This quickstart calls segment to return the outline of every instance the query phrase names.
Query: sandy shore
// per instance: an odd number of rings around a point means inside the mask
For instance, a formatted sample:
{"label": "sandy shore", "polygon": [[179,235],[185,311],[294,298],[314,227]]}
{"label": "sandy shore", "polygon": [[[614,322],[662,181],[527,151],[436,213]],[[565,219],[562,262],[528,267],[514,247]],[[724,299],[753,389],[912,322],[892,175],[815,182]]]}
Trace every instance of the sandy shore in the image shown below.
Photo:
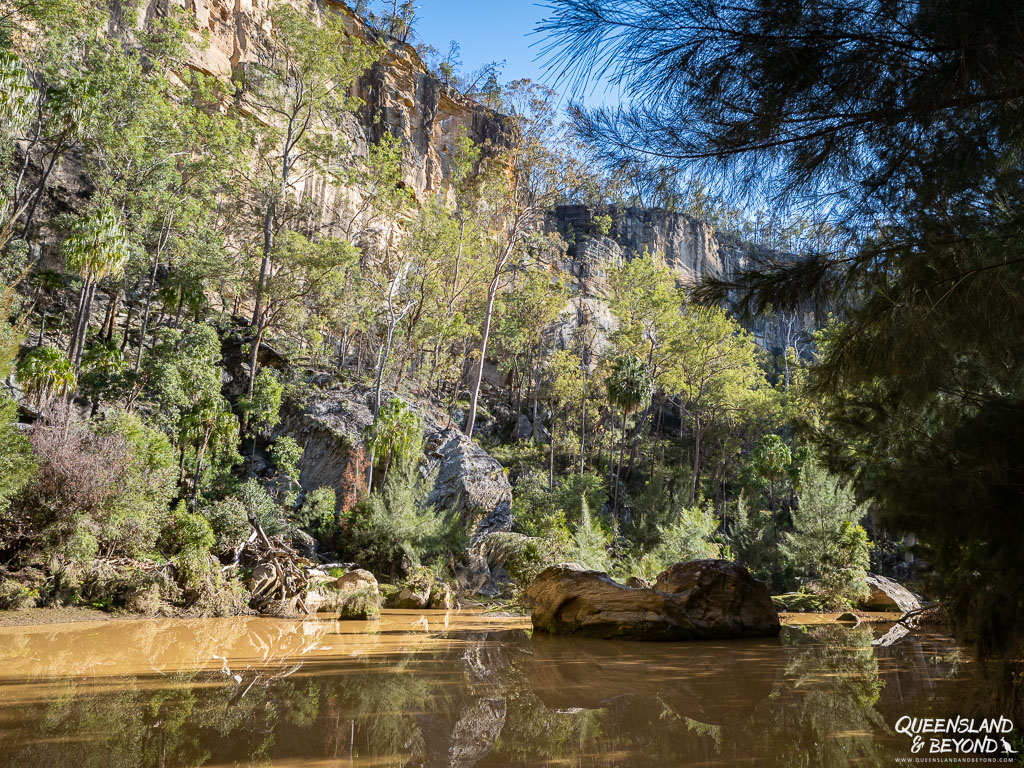
{"label": "sandy shore", "polygon": [[147,618],[143,615],[110,613],[87,607],[63,607],[59,608],[31,608],[13,611],[0,611],[0,627],[56,624],[118,620],[130,620]]}

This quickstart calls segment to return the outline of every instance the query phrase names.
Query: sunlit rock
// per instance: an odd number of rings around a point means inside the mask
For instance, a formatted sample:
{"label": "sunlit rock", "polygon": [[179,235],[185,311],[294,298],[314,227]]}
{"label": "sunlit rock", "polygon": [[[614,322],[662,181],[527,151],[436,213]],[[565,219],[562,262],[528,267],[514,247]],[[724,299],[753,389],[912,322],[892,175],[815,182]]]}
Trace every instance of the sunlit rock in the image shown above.
{"label": "sunlit rock", "polygon": [[705,560],[676,565],[660,575],[654,589],[633,589],[614,581],[605,573],[586,569],[576,564],[564,564],[546,568],[532,583],[526,593],[532,610],[532,620],[535,631],[558,634],[641,640],[686,640],[776,636],[781,627],[766,586],[754,579],[744,567],[729,562]]}

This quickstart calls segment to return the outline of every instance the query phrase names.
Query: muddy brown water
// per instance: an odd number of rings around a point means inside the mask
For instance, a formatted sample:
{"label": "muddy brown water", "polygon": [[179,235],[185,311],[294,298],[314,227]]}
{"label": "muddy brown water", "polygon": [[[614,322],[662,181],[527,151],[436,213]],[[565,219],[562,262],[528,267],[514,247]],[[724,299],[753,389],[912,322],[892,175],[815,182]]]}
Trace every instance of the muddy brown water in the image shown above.
{"label": "muddy brown water", "polygon": [[870,645],[886,627],[786,626],[779,639],[688,643],[642,643],[531,636],[528,619],[491,617],[481,613],[387,611],[380,622],[251,618],[188,620],[169,619],[0,628],[0,765],[30,768],[152,766],[635,766],[869,766],[894,764],[895,757],[908,755],[907,738],[892,731],[898,717],[946,715],[956,709],[971,673],[970,656],[946,636],[914,635],[887,649]]}

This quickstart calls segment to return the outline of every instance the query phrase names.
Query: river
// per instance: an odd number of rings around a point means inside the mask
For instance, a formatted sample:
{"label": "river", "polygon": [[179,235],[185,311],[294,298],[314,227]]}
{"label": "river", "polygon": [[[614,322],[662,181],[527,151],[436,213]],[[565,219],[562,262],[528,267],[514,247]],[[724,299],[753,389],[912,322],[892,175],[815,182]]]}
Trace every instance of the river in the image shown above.
{"label": "river", "polygon": [[478,612],[387,612],[379,622],[253,618],[137,620],[0,628],[0,764],[27,768],[177,766],[643,766],[808,766],[812,767],[892,765],[894,757],[909,755],[908,738],[892,730],[900,716],[925,717],[953,713],[967,688],[972,665],[969,654],[943,635],[911,635],[890,648],[871,645],[879,629],[820,624],[785,626],[779,639],[719,642],[643,643],[530,636],[528,619],[491,617]]}

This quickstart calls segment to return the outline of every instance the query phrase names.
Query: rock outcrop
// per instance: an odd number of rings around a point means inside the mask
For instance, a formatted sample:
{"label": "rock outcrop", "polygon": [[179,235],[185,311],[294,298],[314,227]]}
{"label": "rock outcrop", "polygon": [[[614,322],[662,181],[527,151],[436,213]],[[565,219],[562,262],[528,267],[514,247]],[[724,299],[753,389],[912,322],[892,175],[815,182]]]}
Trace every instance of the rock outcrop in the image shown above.
{"label": "rock outcrop", "polygon": [[[357,82],[351,95],[363,101],[360,112],[342,116],[344,136],[357,154],[365,154],[367,146],[387,132],[403,140],[403,180],[419,199],[448,189],[456,139],[463,134],[480,143],[500,141],[505,126],[501,116],[448,87],[429,72],[412,46],[392,39],[384,56]],[[273,3],[249,0],[226,4],[218,0],[171,0],[194,14],[199,33],[206,35],[208,44],[195,44],[190,53],[189,66],[225,81],[259,59],[274,31],[270,13]],[[347,4],[330,0],[324,5],[327,12],[340,15],[353,38],[370,39],[376,36]],[[321,179],[312,178],[300,192],[327,203],[334,197],[333,191],[326,189]],[[160,13],[158,6],[168,0],[147,0],[143,18]]]}
{"label": "rock outcrop", "polygon": [[[549,213],[546,224],[547,230],[559,233],[568,246],[553,267],[567,274],[573,294],[554,332],[554,341],[568,349],[583,326],[594,334],[593,350],[600,353],[617,324],[607,302],[611,289],[608,277],[612,270],[646,252],[663,260],[681,284],[689,285],[706,276],[724,277],[751,266],[753,259],[764,250],[688,215],[664,210],[614,206],[599,209],[584,205],[557,206]],[[813,320],[805,313],[791,313],[785,317],[768,316],[752,318],[745,322],[759,344],[779,355],[794,341],[792,335],[813,326]],[[594,220],[599,216],[611,223],[607,230]]]}
{"label": "rock outcrop", "polygon": [[383,603],[376,578],[368,571],[358,568],[347,572],[337,579],[330,604],[338,609],[339,619],[372,620],[379,619]]}
{"label": "rock outcrop", "polygon": [[546,568],[529,587],[527,595],[532,611],[532,623],[536,631],[557,634],[640,640],[693,640],[775,636],[779,633],[780,625],[766,586],[753,579],[744,567],[725,561],[704,560],[677,564],[660,575],[654,589],[634,589],[615,582],[603,572],[588,570],[576,564],[564,564]]}
{"label": "rock outcrop", "polygon": [[[462,591],[475,593],[500,579],[499,562],[483,544],[490,534],[507,530],[511,525],[511,487],[499,462],[468,438],[439,410],[420,404],[411,404],[421,421],[425,436],[425,473],[434,480],[426,502],[440,510],[456,513],[470,535],[470,549],[459,575]],[[372,390],[353,387],[321,390],[303,406],[292,405],[286,412],[278,434],[293,436],[304,451],[299,465],[301,486],[307,491],[322,487],[332,488],[343,498],[351,492],[350,484],[363,478],[363,434],[372,421]]]}
{"label": "rock outcrop", "polygon": [[920,609],[922,605],[918,597],[897,582],[884,576],[869,573],[866,580],[871,593],[869,597],[861,603],[860,607],[866,610],[885,611],[900,611],[905,613],[914,610]]}

